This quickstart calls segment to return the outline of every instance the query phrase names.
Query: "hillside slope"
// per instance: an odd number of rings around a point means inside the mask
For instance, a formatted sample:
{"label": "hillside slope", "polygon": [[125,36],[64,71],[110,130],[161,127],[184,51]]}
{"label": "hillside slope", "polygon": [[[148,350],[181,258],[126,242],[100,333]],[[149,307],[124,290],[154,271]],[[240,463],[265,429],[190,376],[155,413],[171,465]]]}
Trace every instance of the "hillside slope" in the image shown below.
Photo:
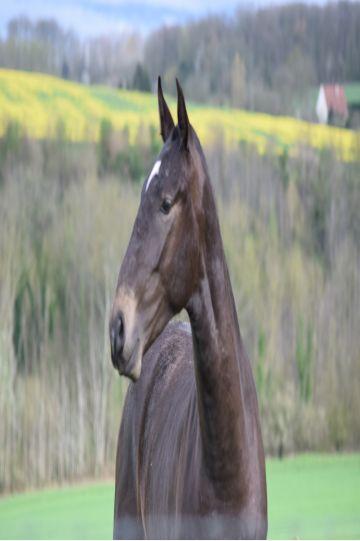
{"label": "hillside slope", "polygon": [[[158,130],[158,117],[156,97],[154,95],[99,86],[86,86],[42,74],[0,69],[0,133],[3,133],[8,121],[16,121],[22,125],[30,137],[41,138],[55,136],[61,122],[67,138],[74,140],[94,140],[98,138],[100,121],[105,118],[110,119],[115,129],[121,130],[127,128],[131,137],[135,136],[141,126],[154,125]],[[218,108],[190,104],[189,109],[192,122],[202,141],[208,143],[219,138],[219,132],[228,144],[244,141],[255,145],[260,153],[268,150],[281,151],[286,148],[291,152],[296,152],[301,145],[317,148],[330,147],[334,148],[339,156],[348,162],[359,158],[359,134],[351,131],[338,128],[312,124],[288,117],[276,117],[264,114],[226,108]],[[176,105],[173,99],[168,100],[173,111]]]}

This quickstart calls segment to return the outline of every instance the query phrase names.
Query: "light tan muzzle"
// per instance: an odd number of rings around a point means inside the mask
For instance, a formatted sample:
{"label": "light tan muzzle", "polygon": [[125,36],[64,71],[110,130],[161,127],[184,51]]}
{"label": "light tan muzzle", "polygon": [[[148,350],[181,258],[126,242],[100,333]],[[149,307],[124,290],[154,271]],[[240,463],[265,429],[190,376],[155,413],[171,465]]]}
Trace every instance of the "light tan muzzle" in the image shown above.
{"label": "light tan muzzle", "polygon": [[139,378],[141,370],[143,350],[143,340],[139,328],[136,324],[137,303],[133,292],[127,288],[121,287],[116,294],[112,310],[109,327],[110,337],[112,363],[122,376],[124,375],[135,381]]}

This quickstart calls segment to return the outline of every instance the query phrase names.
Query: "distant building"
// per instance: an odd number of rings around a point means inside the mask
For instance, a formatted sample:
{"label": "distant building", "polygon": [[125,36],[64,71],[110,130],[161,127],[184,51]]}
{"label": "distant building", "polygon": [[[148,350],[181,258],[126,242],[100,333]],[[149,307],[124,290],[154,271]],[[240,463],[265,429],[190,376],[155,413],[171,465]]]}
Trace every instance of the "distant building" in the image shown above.
{"label": "distant building", "polygon": [[349,115],[348,104],[344,88],[342,85],[336,84],[331,85],[329,84],[320,86],[319,92],[316,104],[316,112],[319,122],[326,124],[335,124],[346,125]]}

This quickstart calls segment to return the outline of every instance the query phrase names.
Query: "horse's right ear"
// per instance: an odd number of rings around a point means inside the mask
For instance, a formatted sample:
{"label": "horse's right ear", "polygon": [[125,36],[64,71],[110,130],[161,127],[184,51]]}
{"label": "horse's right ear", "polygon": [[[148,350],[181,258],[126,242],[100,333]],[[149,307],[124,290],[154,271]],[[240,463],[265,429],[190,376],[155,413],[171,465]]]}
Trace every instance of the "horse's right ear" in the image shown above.
{"label": "horse's right ear", "polygon": [[181,87],[177,78],[176,77],[176,82],[178,98],[178,123],[180,134],[181,140],[181,144],[184,149],[188,149],[188,144],[189,126],[190,126],[186,108],[184,95]]}
{"label": "horse's right ear", "polygon": [[174,127],[174,122],[170,111],[164,98],[162,90],[161,79],[159,75],[158,80],[158,99],[160,122],[160,131],[162,138],[165,143],[170,133]]}

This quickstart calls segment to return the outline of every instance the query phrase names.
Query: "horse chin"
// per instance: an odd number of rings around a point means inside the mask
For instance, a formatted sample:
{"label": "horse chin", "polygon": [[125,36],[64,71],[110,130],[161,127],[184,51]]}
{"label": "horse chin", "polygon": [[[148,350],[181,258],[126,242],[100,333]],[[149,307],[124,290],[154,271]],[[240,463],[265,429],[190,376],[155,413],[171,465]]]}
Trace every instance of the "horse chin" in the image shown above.
{"label": "horse chin", "polygon": [[143,346],[142,342],[138,339],[127,362],[124,363],[119,370],[119,374],[128,377],[131,381],[136,382],[139,378],[141,373],[143,352]]}

